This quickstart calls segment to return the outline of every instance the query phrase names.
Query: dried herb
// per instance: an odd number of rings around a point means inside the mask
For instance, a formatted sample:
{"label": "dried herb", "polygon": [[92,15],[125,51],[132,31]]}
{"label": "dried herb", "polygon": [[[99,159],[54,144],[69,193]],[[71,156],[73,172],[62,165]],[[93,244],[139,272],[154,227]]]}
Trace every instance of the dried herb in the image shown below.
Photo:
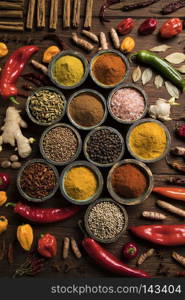
{"label": "dried herb", "polygon": [[142,74],[141,71],[140,67],[139,66],[137,67],[133,70],[132,77],[133,82],[136,82],[140,80]]}
{"label": "dried herb", "polygon": [[166,60],[170,63],[175,64],[179,64],[185,61],[185,54],[178,52],[174,52],[176,53],[173,53],[165,57],[165,61]]}
{"label": "dried herb", "polygon": [[122,7],[122,11],[130,11],[136,9],[144,8],[153,4],[160,1],[161,0],[149,0],[147,1],[135,3],[128,5],[126,5]]}
{"label": "dried herb", "polygon": [[176,11],[181,8],[185,6],[185,0],[179,0],[172,2],[168,4],[163,7],[161,12],[163,13],[161,14],[168,14]]}
{"label": "dried herb", "polygon": [[33,83],[38,87],[41,87],[42,85],[42,83],[34,77],[29,74],[24,74],[20,76],[22,77],[22,78],[29,81]]}
{"label": "dried herb", "polygon": [[179,91],[177,87],[170,82],[169,81],[165,81],[165,86],[170,96],[171,96],[177,99],[179,98]]}
{"label": "dried herb", "polygon": [[171,48],[171,46],[163,44],[162,45],[156,46],[150,49],[150,51],[157,52],[164,52],[170,48]]}
{"label": "dried herb", "polygon": [[146,68],[148,69],[145,69],[142,75],[142,81],[143,85],[147,84],[152,78],[153,73],[151,69],[150,68]]}
{"label": "dried herb", "polygon": [[105,13],[106,9],[110,7],[111,5],[116,4],[121,2],[123,0],[106,0],[104,4],[101,6],[99,14],[100,21],[103,23],[104,22],[111,22],[106,18],[105,17]]}
{"label": "dried herb", "polygon": [[8,248],[7,257],[9,264],[13,264],[14,260],[14,251],[13,244],[11,243],[9,243]]}
{"label": "dried herb", "polygon": [[41,272],[43,270],[44,266],[44,261],[46,260],[38,258],[34,252],[32,252],[28,254],[24,263],[18,267],[13,275],[13,279],[14,278],[18,276],[22,276],[24,275],[31,276],[35,276]]}
{"label": "dried herb", "polygon": [[0,261],[4,259],[6,248],[6,244],[5,240],[2,240],[0,248]]}

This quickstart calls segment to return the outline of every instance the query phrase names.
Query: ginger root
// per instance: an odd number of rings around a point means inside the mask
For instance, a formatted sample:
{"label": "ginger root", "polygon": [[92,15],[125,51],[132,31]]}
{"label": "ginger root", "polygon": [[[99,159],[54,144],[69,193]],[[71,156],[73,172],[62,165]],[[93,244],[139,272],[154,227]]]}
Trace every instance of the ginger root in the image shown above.
{"label": "ginger root", "polygon": [[22,135],[21,128],[27,128],[27,124],[26,123],[20,116],[20,111],[19,111],[14,107],[8,107],[6,112],[6,116],[4,121],[5,123],[3,127],[0,129],[4,132],[3,133],[0,137],[0,146],[5,143],[7,143],[14,147],[17,143],[18,152],[20,157],[24,158],[30,155],[30,154],[32,150],[29,141],[29,139]]}

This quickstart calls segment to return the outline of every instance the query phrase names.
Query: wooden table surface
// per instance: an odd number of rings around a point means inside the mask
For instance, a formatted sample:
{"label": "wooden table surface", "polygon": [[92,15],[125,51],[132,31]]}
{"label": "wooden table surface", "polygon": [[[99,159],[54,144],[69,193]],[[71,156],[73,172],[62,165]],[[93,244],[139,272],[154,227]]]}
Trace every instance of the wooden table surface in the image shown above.
{"label": "wooden table surface", "polygon": [[[84,207],[80,213],[73,218],[60,223],[48,225],[39,225],[33,224],[35,236],[35,243],[41,234],[49,232],[56,236],[58,243],[58,256],[53,260],[48,262],[45,271],[38,275],[39,277],[50,278],[107,277],[114,276],[110,273],[103,270],[90,259],[83,250],[83,259],[77,260],[71,252],[69,258],[64,262],[61,257],[62,249],[62,241],[65,236],[73,237],[80,243],[82,239],[82,235],[77,226],[77,221],[83,217],[86,207]],[[123,18],[128,16],[134,18],[136,22],[135,28],[130,35],[136,40],[136,50],[147,49],[162,43],[157,35],[157,30],[154,34],[144,37],[138,36],[137,31],[138,27],[146,17],[157,17],[158,21],[158,29],[167,18],[174,17],[183,17],[185,14],[185,8],[179,10],[169,16],[164,16],[160,14],[161,5],[171,1],[162,1],[144,9],[136,10],[129,13],[124,13],[119,10],[110,10],[105,13],[110,17],[111,22],[104,25],[101,24],[98,17],[100,7],[103,1],[94,1],[92,31],[98,34],[101,30],[108,34],[109,27],[115,27]],[[8,246],[8,242],[13,242],[15,251],[15,263],[10,266],[6,259],[0,262],[0,277],[11,277],[17,265],[24,261],[25,254],[16,240],[16,230],[18,225],[25,222],[13,213],[11,208],[0,207],[0,215],[5,215],[9,221],[9,226],[7,232],[0,236],[0,242],[4,239]],[[44,35],[48,34],[49,6],[50,1],[47,1],[47,25],[45,30],[40,31],[36,30],[35,25],[32,32],[26,31],[22,33],[4,32],[0,32],[0,41],[6,39],[10,55],[14,50],[20,46],[25,45],[26,41],[30,38],[33,44],[39,46],[40,50],[34,57],[37,60],[41,60],[44,50],[54,42],[43,40]],[[183,269],[172,260],[171,255],[172,251],[175,250],[180,253],[184,254],[184,247],[165,248],[153,246],[161,251],[164,256],[163,260],[156,256],[149,259],[142,265],[142,269],[148,272],[151,276],[158,277],[165,275],[156,275],[156,272],[161,262],[170,269],[170,276]],[[143,210],[153,210],[162,211],[156,207],[155,202],[158,197],[152,194],[143,204],[132,207],[126,207],[129,218],[128,228],[134,225],[150,224],[154,223],[140,217]],[[44,129],[33,124],[28,118],[24,110],[26,99],[20,98],[22,114],[23,118],[28,122],[28,129],[22,131],[28,137],[34,137],[36,142],[33,146],[33,151],[31,155],[28,159],[41,157],[38,146],[40,136]],[[152,247],[149,243],[137,239],[127,231],[116,243],[104,246],[118,257],[121,258],[121,250],[123,245],[128,241],[134,241],[138,243],[141,252]],[[178,174],[167,166],[165,160],[149,165],[155,177],[155,185],[166,185],[165,181],[171,175],[176,175]],[[164,86],[158,90],[154,88],[153,80],[145,86],[145,90],[148,95],[150,103],[154,103],[158,97],[168,99],[170,98]],[[11,184],[8,190],[8,197],[9,201],[15,202],[23,200],[17,191],[16,186],[16,182],[17,170],[7,170],[11,178]],[[185,43],[185,31],[175,38],[165,42],[173,47],[161,55],[163,56],[176,51],[184,52]],[[71,30],[62,30],[62,10],[59,6],[59,16],[57,34],[73,49],[84,52],[80,49],[74,46],[71,41]],[[59,207],[66,203],[58,191],[53,198],[39,206],[46,207]],[[172,145],[184,145],[184,142],[175,136],[174,130],[177,125],[176,121],[164,122],[171,134]],[[172,107],[172,117],[184,116],[184,95],[181,95],[179,101],[181,105]],[[109,125],[119,129],[124,137],[129,127],[116,123],[109,116],[104,125]],[[160,223],[169,224],[182,224],[183,220],[167,212],[168,219]],[[104,96],[109,95],[107,91],[99,89],[89,78],[80,88],[93,88],[102,92]],[[0,125],[2,125],[6,109],[10,104],[5,101],[1,101],[0,118]],[[10,156],[10,154],[14,153],[11,147],[6,146],[0,154],[0,161]],[[76,268],[67,273],[63,272],[66,262],[81,268]],[[110,197],[105,187],[108,170],[103,170],[105,188],[101,196],[104,197]],[[85,7],[85,0],[82,0],[81,17],[81,24],[79,31],[83,27]],[[61,265],[61,272],[57,272],[52,266],[54,260]],[[131,82],[131,74],[134,66],[132,64],[127,82]],[[67,92],[63,91],[67,99],[74,90]],[[0,59],[0,65],[2,67],[7,58]],[[25,72],[33,70],[31,66],[27,65]],[[135,259],[128,265],[133,266],[137,265]],[[18,84],[20,88],[23,83],[22,79],[19,79]],[[118,9],[123,3],[113,6]],[[177,206],[183,207],[183,204],[177,202]],[[130,157],[126,151],[124,158]],[[66,116],[63,121],[69,123]],[[84,159],[82,153],[78,159]],[[60,174],[63,168],[58,168]],[[84,132],[80,132],[84,139]],[[110,47],[113,47],[109,38]],[[123,1],[128,4],[131,1]],[[90,58],[93,52],[87,57]],[[142,86],[140,81],[138,84]]]}

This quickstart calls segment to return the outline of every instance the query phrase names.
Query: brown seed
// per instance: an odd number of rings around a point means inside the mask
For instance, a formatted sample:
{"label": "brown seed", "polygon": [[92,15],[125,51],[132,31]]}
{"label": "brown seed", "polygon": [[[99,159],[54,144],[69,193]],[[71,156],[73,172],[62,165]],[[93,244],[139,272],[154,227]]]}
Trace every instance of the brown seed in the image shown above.
{"label": "brown seed", "polygon": [[9,168],[11,166],[11,162],[7,160],[5,160],[1,163],[1,167],[4,168]]}
{"label": "brown seed", "polygon": [[10,157],[10,161],[12,162],[16,162],[20,159],[19,158],[18,156],[14,154],[15,155],[11,155]]}
{"label": "brown seed", "polygon": [[19,169],[22,165],[20,162],[16,161],[14,161],[13,163],[12,161],[11,168],[15,169]]}

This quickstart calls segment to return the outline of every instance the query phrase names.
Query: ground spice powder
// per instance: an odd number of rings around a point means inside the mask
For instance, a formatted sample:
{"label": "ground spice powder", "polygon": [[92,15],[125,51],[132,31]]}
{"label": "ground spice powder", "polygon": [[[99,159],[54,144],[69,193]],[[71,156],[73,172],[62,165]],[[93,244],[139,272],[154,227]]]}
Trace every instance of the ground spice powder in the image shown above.
{"label": "ground spice powder", "polygon": [[85,93],[84,93],[75,97],[71,102],[69,106],[69,113],[72,119],[79,125],[85,127],[89,127],[94,126],[100,123],[103,118],[104,114],[104,109],[103,105],[100,100],[91,94]]}
{"label": "ground spice powder", "polygon": [[133,165],[129,164],[125,164],[114,169],[111,180],[112,186],[114,190],[120,197],[128,198],[136,198],[143,194],[145,191],[147,187],[147,181],[146,177],[143,173],[143,172]]}
{"label": "ground spice powder", "polygon": [[93,196],[96,193],[98,184],[97,180],[95,175],[89,168],[81,166],[79,167],[75,167],[70,170],[66,175],[64,181],[64,187],[67,194],[72,198],[79,201],[82,200],[86,200]]}
{"label": "ground spice powder", "polygon": [[111,53],[107,53],[99,56],[98,56],[93,65],[93,72],[96,79],[105,85],[113,85],[119,83],[123,78],[125,74],[126,70],[126,66],[122,58],[115,54]]}
{"label": "ground spice powder", "polygon": [[134,153],[140,158],[148,160],[156,159],[162,155],[166,148],[167,140],[165,130],[158,124],[154,122],[146,122],[137,126],[132,130],[129,141],[130,147],[133,153]]}

